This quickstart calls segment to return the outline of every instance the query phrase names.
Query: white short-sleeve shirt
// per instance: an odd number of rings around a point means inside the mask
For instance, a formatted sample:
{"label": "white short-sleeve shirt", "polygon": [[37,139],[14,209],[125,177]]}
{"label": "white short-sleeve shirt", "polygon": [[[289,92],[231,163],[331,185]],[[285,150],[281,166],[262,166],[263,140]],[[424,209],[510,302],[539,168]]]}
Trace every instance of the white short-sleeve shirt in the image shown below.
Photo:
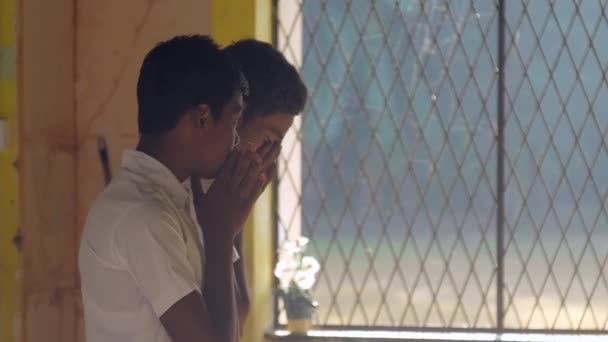
{"label": "white short-sleeve shirt", "polygon": [[143,153],[131,150],[124,152],[121,171],[95,201],[88,215],[80,245],[79,262],[84,310],[86,338],[88,342],[114,341],[119,342],[171,342],[170,338],[158,318],[176,302],[193,291],[201,292],[204,273],[204,254],[202,250],[203,238],[194,213],[189,188],[180,183],[173,173],[155,159]]}

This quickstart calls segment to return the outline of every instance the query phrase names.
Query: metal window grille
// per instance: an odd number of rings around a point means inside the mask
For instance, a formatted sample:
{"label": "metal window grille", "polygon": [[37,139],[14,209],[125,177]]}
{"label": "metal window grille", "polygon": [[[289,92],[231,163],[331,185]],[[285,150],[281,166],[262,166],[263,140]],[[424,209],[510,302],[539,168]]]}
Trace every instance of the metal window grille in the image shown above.
{"label": "metal window grille", "polygon": [[[276,1],[276,44],[299,69],[310,91],[310,104],[285,139],[279,170],[277,217],[278,241],[303,235],[312,238],[309,252],[320,260],[323,268],[313,292],[320,305],[315,322],[322,326],[381,328],[598,331],[608,329],[608,214],[605,207],[608,190],[608,36],[607,1],[483,1],[413,0],[409,1],[283,0]],[[276,304],[276,324],[285,324],[285,317],[280,302]]]}

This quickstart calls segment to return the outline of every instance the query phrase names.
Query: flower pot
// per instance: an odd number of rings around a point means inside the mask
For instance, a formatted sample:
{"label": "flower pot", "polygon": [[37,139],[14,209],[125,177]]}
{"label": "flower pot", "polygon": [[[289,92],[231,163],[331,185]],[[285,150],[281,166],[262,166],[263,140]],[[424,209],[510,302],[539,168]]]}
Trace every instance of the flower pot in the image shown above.
{"label": "flower pot", "polygon": [[304,334],[312,329],[312,320],[317,304],[310,296],[308,292],[293,291],[284,294],[283,299],[285,303],[288,322],[288,330],[294,334]]}
{"label": "flower pot", "polygon": [[300,319],[288,319],[287,326],[288,330],[293,334],[298,334],[298,335],[302,334],[302,335],[307,333],[308,331],[312,329],[312,319],[310,318],[304,318]]}

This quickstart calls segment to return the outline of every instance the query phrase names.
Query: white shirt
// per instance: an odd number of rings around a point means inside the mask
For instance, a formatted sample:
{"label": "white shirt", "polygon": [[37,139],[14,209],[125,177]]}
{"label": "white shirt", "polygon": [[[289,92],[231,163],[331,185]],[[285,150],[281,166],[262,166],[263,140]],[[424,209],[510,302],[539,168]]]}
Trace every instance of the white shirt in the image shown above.
{"label": "white shirt", "polygon": [[95,201],[88,215],[80,245],[79,261],[84,309],[86,340],[90,342],[114,341],[119,342],[172,342],[158,318],[180,299],[193,291],[201,292],[204,273],[204,255],[202,248],[203,237],[195,217],[189,188],[180,183],[173,173],[155,159],[143,153],[130,150],[124,153],[121,171]]}

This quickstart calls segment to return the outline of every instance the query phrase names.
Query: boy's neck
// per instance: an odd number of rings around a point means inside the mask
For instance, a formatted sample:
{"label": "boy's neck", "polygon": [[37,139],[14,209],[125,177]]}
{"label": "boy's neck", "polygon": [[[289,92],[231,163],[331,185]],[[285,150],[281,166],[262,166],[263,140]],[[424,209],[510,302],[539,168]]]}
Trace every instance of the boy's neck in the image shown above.
{"label": "boy's neck", "polygon": [[182,149],[178,147],[168,139],[164,137],[145,135],[141,135],[136,148],[137,151],[144,153],[156,159],[171,171],[175,175],[179,182],[183,183],[191,174],[186,164],[181,157],[182,153]]}

